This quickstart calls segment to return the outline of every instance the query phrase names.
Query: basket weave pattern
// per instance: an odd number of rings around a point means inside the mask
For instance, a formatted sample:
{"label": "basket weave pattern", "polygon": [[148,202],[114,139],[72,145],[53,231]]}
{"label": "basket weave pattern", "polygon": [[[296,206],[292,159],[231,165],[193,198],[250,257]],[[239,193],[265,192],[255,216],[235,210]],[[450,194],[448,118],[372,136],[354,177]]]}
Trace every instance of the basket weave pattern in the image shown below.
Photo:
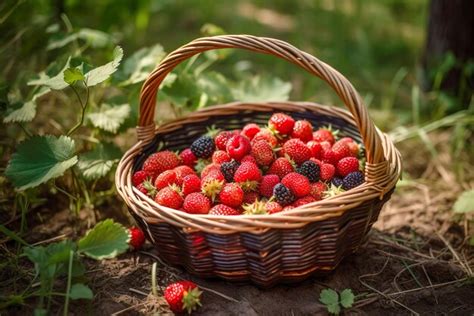
{"label": "basket weave pattern", "polygon": [[[355,251],[376,219],[384,203],[389,199],[401,172],[401,161],[399,153],[388,137],[374,126],[358,93],[346,78],[328,65],[314,57],[280,40],[243,35],[229,35],[198,39],[185,45],[168,55],[150,75],[143,85],[140,102],[140,118],[137,130],[138,141],[122,158],[116,171],[116,185],[119,193],[129,207],[132,214],[157,248],[161,257],[172,264],[184,266],[189,272],[204,277],[220,277],[228,280],[243,281],[250,280],[261,286],[270,286],[279,282],[292,282],[301,280],[315,273],[333,270],[345,256]],[[248,121],[263,125],[274,112],[285,112],[297,119],[306,119],[316,127],[330,124],[344,136],[350,136],[363,144],[367,161],[365,170],[366,182],[360,186],[333,197],[278,214],[229,216],[195,215],[161,206],[135,188],[131,182],[131,174],[140,168],[144,160],[161,145],[170,150],[184,149],[211,125],[225,129],[242,128]],[[190,115],[156,127],[154,123],[156,93],[161,83],[169,72],[180,63],[196,54],[210,49],[239,48],[280,57],[302,68],[327,82],[339,96],[349,110],[306,102],[266,102],[260,103],[238,102],[205,108]]]}

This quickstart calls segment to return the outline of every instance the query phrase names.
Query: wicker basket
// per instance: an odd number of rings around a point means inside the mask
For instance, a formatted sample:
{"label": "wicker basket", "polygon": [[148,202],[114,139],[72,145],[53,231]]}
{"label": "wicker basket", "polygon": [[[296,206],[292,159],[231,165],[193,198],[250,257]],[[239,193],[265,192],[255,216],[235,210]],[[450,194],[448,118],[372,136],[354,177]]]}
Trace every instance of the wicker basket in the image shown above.
{"label": "wicker basket", "polygon": [[[313,274],[334,270],[343,258],[355,251],[377,218],[381,207],[389,198],[401,173],[401,161],[399,153],[387,136],[375,127],[359,95],[349,81],[333,68],[314,57],[280,40],[244,35],[228,35],[197,39],[179,48],[167,56],[150,75],[142,87],[140,103],[140,117],[137,129],[138,141],[121,159],[116,174],[116,185],[119,193],[129,207],[132,214],[153,244],[157,247],[160,257],[170,264],[183,266],[191,273],[201,277],[218,277],[231,281],[251,281],[260,286],[267,287],[282,282],[292,282],[304,279]],[[229,216],[195,215],[161,206],[135,188],[131,182],[131,174],[140,168],[147,156],[156,151],[159,144],[170,150],[177,150],[185,148],[211,125],[226,129],[237,129],[250,122],[264,125],[273,112],[287,112],[295,118],[308,120],[316,127],[330,124],[344,136],[350,136],[364,144],[367,163],[365,169],[366,182],[360,186],[336,196],[273,215],[250,215]],[[351,113],[338,108],[305,102],[275,102],[255,103],[237,102],[205,108],[190,115],[156,127],[154,123],[154,116],[157,90],[167,74],[183,61],[208,49],[237,48],[277,56],[298,66],[327,82],[339,96]]]}

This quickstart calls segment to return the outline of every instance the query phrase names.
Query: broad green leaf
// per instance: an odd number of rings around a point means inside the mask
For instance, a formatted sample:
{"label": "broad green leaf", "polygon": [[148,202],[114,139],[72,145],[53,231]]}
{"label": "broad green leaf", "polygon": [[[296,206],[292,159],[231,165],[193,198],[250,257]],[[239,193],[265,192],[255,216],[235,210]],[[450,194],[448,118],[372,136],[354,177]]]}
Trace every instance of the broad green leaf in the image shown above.
{"label": "broad green leaf", "polygon": [[26,140],[19,144],[17,150],[13,155],[6,169],[5,174],[16,187],[21,190],[37,186],[49,180],[60,176],[68,169],[77,163],[78,159],[74,154],[75,150],[75,145],[74,140],[66,136],[55,137],[51,135],[45,136],[34,136]]}
{"label": "broad green leaf", "polygon": [[351,289],[344,289],[340,294],[340,304],[345,308],[349,308],[353,305],[355,297]]}
{"label": "broad green leaf", "polygon": [[340,305],[336,303],[337,304],[330,304],[326,305],[327,308],[329,313],[337,315],[339,314],[341,310]]}
{"label": "broad green leaf", "polygon": [[36,100],[40,97],[50,92],[51,90],[43,86],[39,91],[39,92],[35,94],[31,100],[24,103],[18,103],[11,105],[11,107],[7,109],[6,115],[3,120],[4,123],[12,123],[29,122],[33,120],[36,115]]}
{"label": "broad green leaf", "polygon": [[151,47],[143,48],[137,51],[124,61],[123,66],[118,70],[114,76],[116,78],[120,81],[120,85],[122,86],[139,83],[145,80],[151,72],[163,58],[166,55],[161,45],[158,44]]}
{"label": "broad green leaf", "polygon": [[55,75],[54,76],[46,74],[46,72],[43,72],[39,74],[39,78],[38,79],[30,80],[27,84],[31,86],[37,86],[39,85],[49,87],[50,89],[57,90],[61,90],[67,87],[68,85],[64,80],[64,71],[70,67],[70,65],[71,57],[69,57],[64,67]]}
{"label": "broad green leaf", "polygon": [[321,291],[319,301],[326,305],[334,304],[338,304],[339,302],[339,297],[337,292],[331,289],[325,289]]}
{"label": "broad green leaf", "polygon": [[108,34],[104,32],[97,30],[87,28],[83,28],[78,31],[77,36],[81,39],[85,41],[92,46],[92,47],[97,48],[105,47],[113,42],[113,38]]}
{"label": "broad green leaf", "polygon": [[473,212],[474,210],[474,190],[470,190],[468,191],[464,191],[458,198],[455,203],[453,208],[455,213],[466,213]]}
{"label": "broad green leaf", "polygon": [[200,90],[205,93],[209,96],[208,104],[219,104],[229,102],[232,100],[232,93],[229,87],[230,85],[226,78],[222,74],[215,72],[210,72],[200,75],[197,79],[197,84]]}
{"label": "broad green leaf", "polygon": [[78,167],[86,179],[92,180],[100,178],[104,176],[111,170],[114,165],[120,158],[122,154],[118,147],[111,143],[99,143],[93,150],[79,156]]}
{"label": "broad green leaf", "polygon": [[73,285],[72,285],[70,289],[69,296],[72,300],[83,299],[87,299],[91,300],[93,297],[93,293],[91,289],[86,285],[81,283],[77,283]]}
{"label": "broad green leaf", "polygon": [[86,234],[87,235],[78,241],[78,251],[94,259],[98,260],[115,257],[128,249],[128,244],[130,236],[127,230],[120,224],[115,222],[112,219],[108,219],[99,223],[91,230]]}
{"label": "broad green leaf", "polygon": [[178,107],[186,108],[191,109],[195,109],[198,105],[201,94],[201,92],[198,86],[196,77],[188,73],[180,73],[177,77],[172,84],[168,86],[164,86],[159,92],[159,99],[167,101]]}
{"label": "broad green leaf", "polygon": [[47,264],[48,257],[47,256],[46,248],[42,246],[38,246],[34,247],[25,247],[23,251],[23,254],[35,265],[35,269],[37,274],[41,273],[41,271]]}
{"label": "broad green leaf", "polygon": [[248,78],[239,83],[236,87],[232,89],[232,93],[235,100],[246,102],[280,101],[287,101],[292,88],[291,83],[282,81],[278,78],[265,76],[264,77],[256,76],[254,77]]}
{"label": "broad green leaf", "polygon": [[77,68],[69,68],[64,71],[64,81],[70,85],[72,85],[76,83],[77,81],[81,81],[85,78],[81,70]]}
{"label": "broad green leaf", "polygon": [[117,69],[123,57],[123,51],[121,47],[117,46],[114,50],[114,60],[102,66],[93,69],[85,74],[86,82],[89,87],[94,86],[108,79]]}
{"label": "broad green leaf", "polygon": [[74,248],[74,244],[69,240],[64,240],[64,241],[53,243],[47,246],[46,250],[48,257],[48,264],[61,264],[59,263],[67,264],[69,261],[70,251],[75,249]]}
{"label": "broad green leaf", "polygon": [[114,105],[103,104],[100,108],[98,112],[89,113],[88,118],[92,125],[96,127],[111,133],[116,133],[119,128],[125,121],[131,112],[131,108],[128,104]]}

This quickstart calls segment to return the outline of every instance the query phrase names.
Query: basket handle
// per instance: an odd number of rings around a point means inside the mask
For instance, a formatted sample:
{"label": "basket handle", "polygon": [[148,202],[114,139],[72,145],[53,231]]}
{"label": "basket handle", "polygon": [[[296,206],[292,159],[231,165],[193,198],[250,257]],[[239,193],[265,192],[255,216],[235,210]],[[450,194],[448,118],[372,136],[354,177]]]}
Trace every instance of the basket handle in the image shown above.
{"label": "basket handle", "polygon": [[199,38],[175,50],[166,57],[149,76],[142,86],[140,97],[140,114],[137,132],[139,140],[147,140],[154,136],[155,123],[154,118],[157,90],[164,79],[177,65],[196,54],[215,49],[232,48],[238,48],[279,57],[301,67],[310,73],[322,79],[330,85],[347,107],[352,114],[361,134],[366,150],[367,162],[373,164],[386,162],[384,155],[380,137],[359,94],[348,80],[335,69],[311,55],[298,49],[283,41],[275,39],[248,35],[224,35]]}

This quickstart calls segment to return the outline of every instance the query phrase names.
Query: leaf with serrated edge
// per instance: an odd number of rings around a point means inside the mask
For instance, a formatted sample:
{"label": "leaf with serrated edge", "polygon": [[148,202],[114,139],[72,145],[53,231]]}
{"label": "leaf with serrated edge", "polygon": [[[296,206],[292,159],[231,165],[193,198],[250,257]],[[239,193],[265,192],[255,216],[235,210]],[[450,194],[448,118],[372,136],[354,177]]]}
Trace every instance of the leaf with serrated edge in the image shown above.
{"label": "leaf with serrated edge", "polygon": [[340,294],[340,304],[345,308],[349,308],[353,306],[355,296],[354,295],[351,289],[344,289]]}
{"label": "leaf with serrated edge", "polygon": [[70,289],[69,296],[72,300],[81,299],[87,299],[91,300],[93,297],[93,293],[91,289],[86,285],[81,283],[77,283],[73,285],[72,285]]}
{"label": "leaf with serrated edge", "polygon": [[339,302],[339,297],[337,292],[331,289],[325,289],[321,291],[319,300],[324,304],[326,305],[333,304],[338,304]]}
{"label": "leaf with serrated edge", "polygon": [[263,76],[264,77],[256,76],[254,77],[248,78],[240,82],[237,86],[232,89],[232,94],[235,100],[248,102],[271,101],[287,101],[292,88],[291,83],[282,81],[281,79],[275,77]]}
{"label": "leaf with serrated edge", "polygon": [[100,66],[91,70],[85,74],[86,82],[89,87],[94,86],[108,79],[117,69],[123,57],[123,51],[121,47],[117,46],[114,50],[114,60],[102,66]]}
{"label": "leaf with serrated edge", "polygon": [[340,308],[339,304],[330,304],[326,305],[327,308],[329,313],[337,315],[339,314],[341,309]]}
{"label": "leaf with serrated edge", "polygon": [[80,170],[86,179],[93,180],[100,178],[104,176],[111,170],[114,165],[121,157],[122,153],[118,147],[111,143],[100,143],[92,150],[84,154],[80,155],[78,165],[79,170]]}
{"label": "leaf with serrated edge", "polygon": [[34,187],[51,179],[61,176],[68,169],[77,163],[78,159],[74,154],[75,150],[75,145],[74,140],[66,136],[57,137],[50,135],[44,136],[34,136],[26,140],[19,144],[17,150],[12,156],[6,169],[5,174],[18,190],[24,190],[28,188]]}
{"label": "leaf with serrated edge", "polygon": [[36,93],[31,100],[24,103],[19,107],[14,109],[8,110],[7,114],[2,121],[5,123],[12,123],[29,122],[33,120],[36,115],[36,100],[40,97],[50,92],[51,90],[45,87],[42,87],[39,92]]}
{"label": "leaf with serrated edge", "polygon": [[455,203],[453,207],[454,212],[457,213],[469,213],[474,211],[474,190],[470,190],[468,191],[464,191],[458,198]]}
{"label": "leaf with serrated edge", "polygon": [[122,86],[139,83],[143,81],[147,78],[149,74],[163,58],[166,55],[161,45],[158,44],[151,47],[143,48],[134,53],[128,58],[126,59],[121,68],[117,73],[118,77],[124,78],[128,78],[120,83],[121,87]]}
{"label": "leaf with serrated edge", "polygon": [[128,244],[130,236],[127,230],[120,224],[115,222],[111,219],[108,219],[99,223],[82,238],[78,243],[78,252],[86,255],[94,259],[99,260],[109,258],[113,258],[120,254],[125,252],[128,248]]}
{"label": "leaf with serrated edge", "polygon": [[112,106],[107,104],[104,104],[100,107],[99,112],[88,113],[88,118],[92,125],[96,127],[111,133],[116,133],[119,128],[125,121],[131,112],[131,108],[128,104],[116,105]]}
{"label": "leaf with serrated edge", "polygon": [[84,80],[84,76],[81,70],[77,68],[69,68],[64,71],[64,81],[70,85],[72,85],[76,83],[77,81],[81,81]]}
{"label": "leaf with serrated edge", "polygon": [[52,77],[48,76],[45,72],[43,72],[39,74],[39,78],[37,79],[32,80],[27,83],[30,86],[37,86],[39,85],[49,87],[50,89],[57,90],[61,90],[67,87],[68,85],[64,80],[64,76],[63,72],[68,68],[70,67],[70,65],[71,57],[69,57],[64,67],[59,72],[59,73]]}

